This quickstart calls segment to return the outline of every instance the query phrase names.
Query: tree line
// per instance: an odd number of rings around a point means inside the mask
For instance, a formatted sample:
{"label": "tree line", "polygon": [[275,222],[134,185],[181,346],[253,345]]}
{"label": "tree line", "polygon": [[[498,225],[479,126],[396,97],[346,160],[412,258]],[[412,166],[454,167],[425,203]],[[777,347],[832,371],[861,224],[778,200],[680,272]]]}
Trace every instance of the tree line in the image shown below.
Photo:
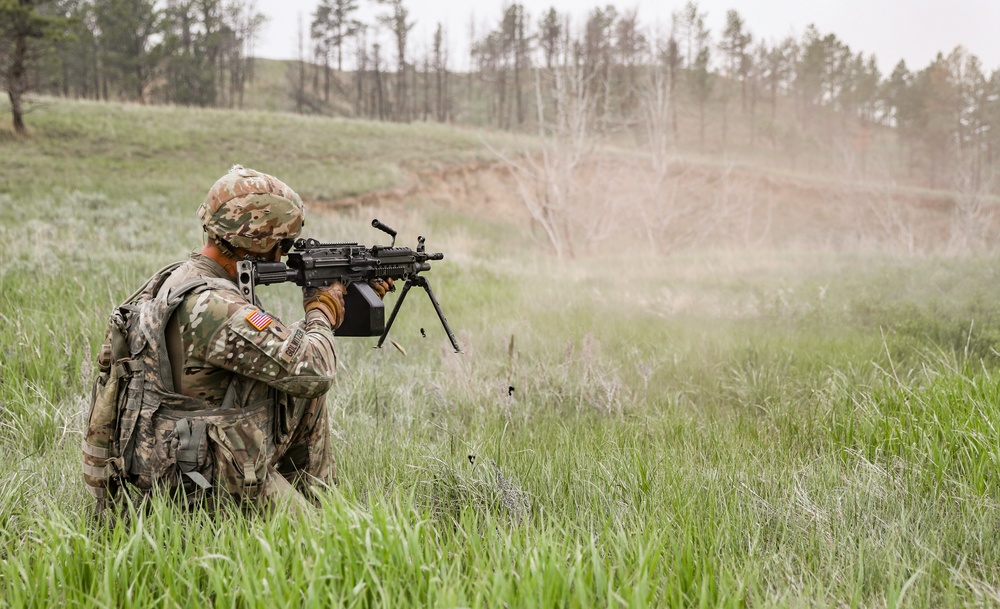
{"label": "tree line", "polygon": [[254,0],[0,0],[0,83],[6,89],[15,113],[15,124],[20,132],[24,127],[17,114],[26,92],[33,90],[65,97],[206,106],[237,107],[242,103],[246,82],[253,77],[253,51],[265,18],[256,8]]}
{"label": "tree line", "polygon": [[[692,0],[675,12],[667,26],[644,25],[636,9],[621,10],[611,5],[594,8],[579,22],[553,8],[532,16],[520,3],[506,3],[486,23],[469,22],[467,67],[457,70],[443,26],[438,23],[431,41],[412,41],[413,21],[405,0],[366,0],[377,9],[374,20],[359,19],[359,0],[320,0],[299,28],[299,60],[288,64],[287,88],[295,110],[398,121],[422,120],[487,125],[497,128],[537,130],[558,113],[571,80],[579,85],[573,94],[586,102],[586,132],[597,135],[633,134],[647,143],[664,135],[650,135],[651,126],[706,152],[771,151],[793,166],[804,161],[848,164],[860,173],[867,172],[880,134],[890,132],[896,141],[896,167],[932,186],[944,186],[958,172],[976,184],[991,182],[1000,155],[1000,70],[989,71],[977,57],[961,48],[939,55],[925,68],[912,70],[901,60],[889,74],[881,74],[875,56],[854,51],[834,34],[809,26],[802,35],[769,41],[752,33],[737,10],[728,10],[722,30],[713,33],[706,25],[707,14]],[[70,97],[240,108],[247,81],[254,76],[253,52],[264,20],[253,0],[0,0],[0,76],[16,113],[28,89]]]}
{"label": "tree line", "polygon": [[[819,163],[847,165],[858,174],[868,173],[877,133],[894,132],[899,166],[905,174],[933,187],[946,187],[956,175],[976,186],[1000,187],[994,178],[1000,158],[1000,69],[987,70],[981,60],[961,47],[937,57],[925,68],[912,70],[901,60],[889,74],[881,74],[875,55],[853,50],[835,35],[809,25],[803,34],[770,41],[752,33],[737,10],[727,10],[722,31],[712,32],[707,26],[707,13],[691,0],[672,15],[668,28],[643,25],[636,9],[621,10],[612,5],[592,9],[580,24],[553,8],[532,16],[520,3],[506,3],[485,28],[470,21],[468,71],[453,74],[439,23],[433,44],[422,55],[409,51],[408,36],[412,27],[403,0],[376,0],[389,10],[374,24],[363,24],[344,12],[337,39],[350,38],[356,51],[354,114],[378,119],[455,121],[509,129],[538,129],[539,108],[558,106],[560,94],[553,73],[576,74],[584,85],[591,134],[636,133],[649,136],[652,99],[661,104],[668,115],[665,125],[675,143],[683,138],[679,125],[687,123],[689,141],[705,152],[726,153],[737,148],[781,152],[783,161],[795,165],[808,153]],[[394,78],[388,78],[381,37],[369,35],[374,27],[394,43]],[[320,11],[325,2],[356,9],[356,0],[321,0]],[[715,125],[714,140],[708,142],[706,124]],[[687,112],[689,121],[678,121],[678,112]]]}

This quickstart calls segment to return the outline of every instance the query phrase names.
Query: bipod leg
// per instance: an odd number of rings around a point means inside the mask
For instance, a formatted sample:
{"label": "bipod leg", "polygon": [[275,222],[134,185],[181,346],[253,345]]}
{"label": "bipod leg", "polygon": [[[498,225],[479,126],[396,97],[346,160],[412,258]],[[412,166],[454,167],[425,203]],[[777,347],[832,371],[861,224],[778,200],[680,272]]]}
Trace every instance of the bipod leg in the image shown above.
{"label": "bipod leg", "polygon": [[405,283],[399,297],[394,306],[382,335],[381,335],[375,348],[381,348],[389,332],[399,310],[408,292],[414,283],[412,279],[408,279]]}
{"label": "bipod leg", "polygon": [[420,284],[426,291],[444,328],[451,343],[456,353],[461,353],[460,348],[443,312],[439,303],[434,294],[430,284],[426,279],[421,278]]}

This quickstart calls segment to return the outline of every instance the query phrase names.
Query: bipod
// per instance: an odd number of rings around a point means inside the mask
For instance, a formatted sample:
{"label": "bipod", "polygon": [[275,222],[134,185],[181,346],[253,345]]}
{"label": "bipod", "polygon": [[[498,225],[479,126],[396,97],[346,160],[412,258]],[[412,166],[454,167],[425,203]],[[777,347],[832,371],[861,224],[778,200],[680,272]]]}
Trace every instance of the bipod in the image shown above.
{"label": "bipod", "polygon": [[423,288],[428,295],[434,308],[451,343],[456,353],[461,353],[460,348],[428,280],[421,276],[417,275],[406,280],[401,293],[393,308],[385,328],[375,348],[381,348],[390,330],[398,312],[409,290],[414,286]]}

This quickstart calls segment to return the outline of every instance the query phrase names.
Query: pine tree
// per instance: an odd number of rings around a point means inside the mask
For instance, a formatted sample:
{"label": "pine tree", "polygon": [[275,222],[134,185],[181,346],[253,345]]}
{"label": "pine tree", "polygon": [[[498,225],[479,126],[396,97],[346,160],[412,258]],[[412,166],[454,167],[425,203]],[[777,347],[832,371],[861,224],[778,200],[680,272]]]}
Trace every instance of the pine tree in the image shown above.
{"label": "pine tree", "polygon": [[7,91],[11,106],[13,128],[17,134],[22,135],[28,133],[24,120],[24,97],[31,89],[32,84],[28,77],[29,72],[52,43],[63,36],[68,24],[65,18],[53,14],[53,3],[45,0],[0,0],[0,83]]}

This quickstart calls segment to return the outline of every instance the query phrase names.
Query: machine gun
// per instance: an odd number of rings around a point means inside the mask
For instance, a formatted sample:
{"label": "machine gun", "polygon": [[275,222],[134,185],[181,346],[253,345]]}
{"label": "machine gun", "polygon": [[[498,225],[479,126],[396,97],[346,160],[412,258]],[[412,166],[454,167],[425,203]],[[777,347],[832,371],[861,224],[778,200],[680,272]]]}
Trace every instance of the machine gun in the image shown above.
{"label": "machine gun", "polygon": [[[347,288],[345,299],[345,320],[335,332],[337,336],[380,336],[376,348],[381,348],[408,292],[413,287],[424,288],[456,353],[462,352],[428,280],[419,274],[430,269],[430,261],[443,260],[444,253],[426,253],[424,236],[418,237],[417,249],[395,246],[396,231],[375,219],[371,226],[393,237],[390,246],[366,246],[355,243],[322,243],[314,239],[297,239],[288,254],[287,262],[266,262],[249,259],[237,262],[237,284],[244,295],[253,303],[255,286],[291,282],[306,289],[314,289],[331,285],[334,281],[341,281]],[[367,282],[373,279],[405,280],[402,290],[386,324],[384,314],[384,304]]]}

